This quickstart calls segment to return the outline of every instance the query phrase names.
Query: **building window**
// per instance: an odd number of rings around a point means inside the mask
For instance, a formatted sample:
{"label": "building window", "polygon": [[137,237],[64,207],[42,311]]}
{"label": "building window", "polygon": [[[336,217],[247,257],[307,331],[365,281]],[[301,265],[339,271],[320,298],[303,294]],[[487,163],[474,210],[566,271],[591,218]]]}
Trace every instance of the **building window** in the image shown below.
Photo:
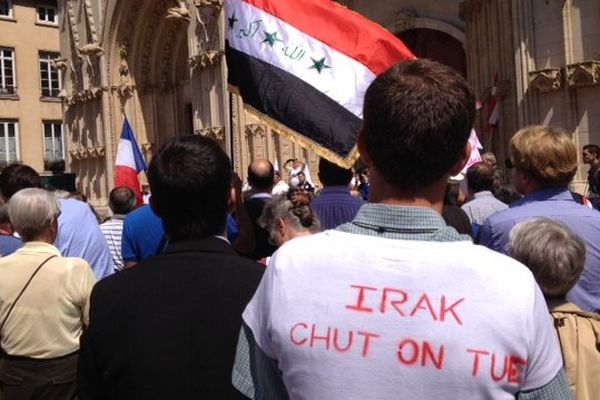
{"label": "building window", "polygon": [[12,2],[9,0],[0,0],[0,18],[8,18],[12,19],[13,17]]}
{"label": "building window", "polygon": [[37,21],[40,23],[58,25],[58,21],[57,10],[56,6],[49,5],[37,6]]}
{"label": "building window", "polygon": [[58,70],[52,67],[51,62],[53,60],[59,58],[59,54],[55,53],[40,53],[40,68],[41,90],[42,97],[57,97],[61,90],[60,74]]}
{"label": "building window", "polygon": [[16,94],[15,78],[14,71],[15,73],[14,62],[14,50],[6,48],[0,48],[0,95],[5,94]]}
{"label": "building window", "polygon": [[64,151],[62,129],[62,125],[61,121],[46,121],[43,123],[44,145],[44,159],[48,161],[55,161],[64,159]]}
{"label": "building window", "polygon": [[8,164],[16,162],[19,160],[18,147],[18,122],[13,120],[0,120],[0,163],[4,163]]}

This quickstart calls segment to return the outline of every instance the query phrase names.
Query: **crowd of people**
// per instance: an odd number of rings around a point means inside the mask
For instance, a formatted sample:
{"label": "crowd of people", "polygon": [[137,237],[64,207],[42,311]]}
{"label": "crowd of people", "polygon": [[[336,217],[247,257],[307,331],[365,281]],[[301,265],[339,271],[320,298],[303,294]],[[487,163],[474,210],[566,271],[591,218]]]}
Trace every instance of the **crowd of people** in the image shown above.
{"label": "crowd of people", "polygon": [[249,164],[246,184],[232,170],[230,159],[215,141],[201,136],[178,136],[161,147],[150,162],[144,194],[149,204],[137,205],[134,190],[117,186],[109,195],[110,218],[99,223],[93,209],[84,202],[43,188],[39,175],[27,165],[10,165],[0,173],[0,322],[0,399],[186,399],[190,398],[313,399],[437,399],[441,398],[600,399],[600,242],[600,147],[587,144],[581,156],[589,166],[589,192],[584,197],[568,190],[578,165],[578,150],[568,132],[546,125],[525,127],[514,134],[509,145],[510,180],[504,177],[492,153],[487,153],[457,181],[471,155],[469,139],[475,116],[475,97],[467,82],[451,68],[424,59],[401,62],[376,78],[365,94],[363,126],[357,137],[361,166],[348,170],[322,158],[318,167],[319,188],[312,180],[307,166],[298,159],[289,160],[279,172],[269,160],[258,159]]}

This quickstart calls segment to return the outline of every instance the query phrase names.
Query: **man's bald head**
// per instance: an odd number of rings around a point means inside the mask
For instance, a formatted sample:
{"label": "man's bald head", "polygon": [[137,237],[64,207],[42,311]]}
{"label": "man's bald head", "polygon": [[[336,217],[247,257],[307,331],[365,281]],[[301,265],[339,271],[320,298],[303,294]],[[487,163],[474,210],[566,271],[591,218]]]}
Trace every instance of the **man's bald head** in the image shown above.
{"label": "man's bald head", "polygon": [[252,162],[248,168],[248,182],[252,187],[254,189],[259,191],[270,192],[274,183],[274,168],[272,164],[268,160],[262,159],[257,159]]}

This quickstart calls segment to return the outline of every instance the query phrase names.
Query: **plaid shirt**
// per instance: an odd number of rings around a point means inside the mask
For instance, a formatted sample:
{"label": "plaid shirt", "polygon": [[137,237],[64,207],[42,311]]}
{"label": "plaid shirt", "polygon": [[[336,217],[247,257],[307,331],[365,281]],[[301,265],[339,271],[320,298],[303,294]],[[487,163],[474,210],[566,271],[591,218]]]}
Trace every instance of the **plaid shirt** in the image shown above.
{"label": "plaid shirt", "polygon": [[[470,236],[458,234],[455,229],[446,225],[442,217],[436,212],[428,208],[396,206],[368,203],[361,207],[355,219],[351,222],[340,226],[336,229],[348,233],[400,240],[426,241],[449,242],[470,240]],[[266,356],[255,342],[252,332],[245,324],[240,333],[232,379],[233,385],[246,396],[252,399],[287,399],[288,396],[277,361]],[[568,400],[573,399],[563,369],[557,376],[546,385],[538,389],[519,393],[518,400]]]}

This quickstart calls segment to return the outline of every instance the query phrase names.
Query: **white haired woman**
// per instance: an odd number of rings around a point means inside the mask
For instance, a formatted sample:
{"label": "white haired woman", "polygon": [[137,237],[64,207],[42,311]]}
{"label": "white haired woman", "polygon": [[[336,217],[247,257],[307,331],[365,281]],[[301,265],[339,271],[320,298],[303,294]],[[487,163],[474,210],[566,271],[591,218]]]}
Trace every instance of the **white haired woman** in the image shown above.
{"label": "white haired woman", "polygon": [[514,226],[509,235],[509,255],[526,265],[532,272],[544,295],[552,316],[561,347],[565,369],[572,390],[577,400],[598,399],[600,391],[600,329],[600,315],[581,311],[576,305],[565,300],[567,293],[575,284],[582,273],[586,254],[585,243],[566,226],[559,222],[545,218],[524,221]]}
{"label": "white haired woman", "polygon": [[259,225],[269,232],[271,241],[278,247],[287,241],[296,237],[309,235],[320,232],[320,223],[310,207],[311,198],[309,193],[296,189],[290,189],[286,194],[280,195],[273,198],[270,202],[265,205],[261,216],[258,221]]}
{"label": "white haired woman", "polygon": [[53,246],[58,230],[59,203],[52,193],[41,189],[22,189],[9,200],[8,209],[9,217],[14,228],[22,238],[24,245],[13,254],[0,259],[0,345],[5,354],[0,360],[0,398],[5,400],[20,399],[75,399],[75,384],[79,338],[88,320],[89,298],[95,279],[90,267],[84,259],[62,257],[58,249]]}

